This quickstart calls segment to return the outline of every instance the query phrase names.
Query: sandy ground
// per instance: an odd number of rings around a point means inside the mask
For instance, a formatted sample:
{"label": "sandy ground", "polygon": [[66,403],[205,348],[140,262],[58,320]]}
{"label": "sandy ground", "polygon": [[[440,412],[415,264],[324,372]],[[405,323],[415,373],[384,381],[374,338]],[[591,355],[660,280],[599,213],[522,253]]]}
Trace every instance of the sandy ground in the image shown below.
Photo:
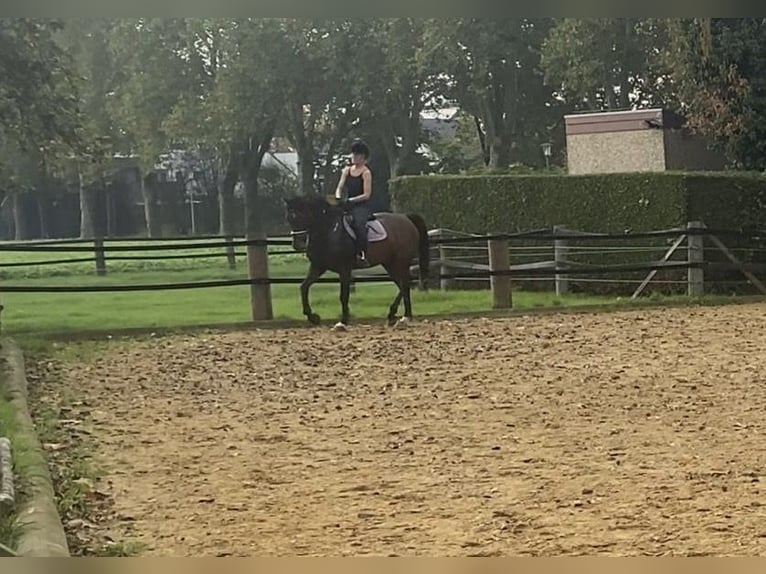
{"label": "sandy ground", "polygon": [[103,526],[146,542],[148,555],[504,555],[766,555],[766,515],[764,489],[766,388],[766,305],[445,322],[417,322],[404,332],[360,326],[340,335],[326,330],[264,331],[152,340],[70,368],[62,382],[81,396],[107,477],[101,487],[112,497],[119,519]]}

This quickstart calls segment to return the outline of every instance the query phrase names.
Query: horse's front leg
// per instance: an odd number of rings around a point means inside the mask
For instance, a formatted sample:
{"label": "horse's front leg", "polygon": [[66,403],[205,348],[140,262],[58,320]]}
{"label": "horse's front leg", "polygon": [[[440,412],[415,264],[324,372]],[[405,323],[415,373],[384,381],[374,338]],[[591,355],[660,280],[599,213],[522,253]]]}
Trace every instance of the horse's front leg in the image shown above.
{"label": "horse's front leg", "polygon": [[340,293],[341,315],[340,323],[336,324],[336,328],[343,328],[348,326],[350,315],[349,304],[351,280],[352,274],[350,269],[339,273],[340,283]]}
{"label": "horse's front leg", "polygon": [[309,301],[309,291],[311,286],[324,274],[326,270],[312,263],[306,276],[300,287],[302,307],[303,313],[311,324],[318,325],[320,322],[320,316],[312,311]]}

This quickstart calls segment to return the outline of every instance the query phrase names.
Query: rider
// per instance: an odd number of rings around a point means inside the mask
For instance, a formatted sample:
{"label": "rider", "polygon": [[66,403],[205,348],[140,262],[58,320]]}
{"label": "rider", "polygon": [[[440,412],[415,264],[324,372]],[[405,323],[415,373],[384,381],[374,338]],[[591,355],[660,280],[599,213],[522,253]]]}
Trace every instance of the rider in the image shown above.
{"label": "rider", "polygon": [[356,237],[356,242],[358,257],[358,265],[369,266],[367,258],[367,231],[366,226],[370,216],[369,202],[372,194],[372,173],[367,164],[370,154],[370,150],[366,143],[361,140],[355,140],[351,146],[351,165],[343,169],[336,191],[336,197],[340,202],[348,207],[352,217],[352,222]]}

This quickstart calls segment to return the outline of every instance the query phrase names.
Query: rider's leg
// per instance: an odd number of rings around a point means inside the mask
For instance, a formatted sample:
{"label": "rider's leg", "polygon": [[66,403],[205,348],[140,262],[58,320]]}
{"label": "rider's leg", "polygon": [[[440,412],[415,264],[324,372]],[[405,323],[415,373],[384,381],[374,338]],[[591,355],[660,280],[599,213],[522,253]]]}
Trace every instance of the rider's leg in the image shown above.
{"label": "rider's leg", "polygon": [[357,237],[356,243],[358,253],[363,254],[366,259],[367,245],[367,222],[369,218],[369,208],[365,205],[353,205],[351,212],[353,219],[353,225],[355,233]]}

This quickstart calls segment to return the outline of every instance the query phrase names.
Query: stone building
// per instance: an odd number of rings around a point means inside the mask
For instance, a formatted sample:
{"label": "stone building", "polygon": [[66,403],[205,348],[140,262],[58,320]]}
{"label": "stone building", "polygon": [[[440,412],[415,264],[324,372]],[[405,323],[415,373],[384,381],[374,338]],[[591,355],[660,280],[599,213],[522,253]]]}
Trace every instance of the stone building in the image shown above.
{"label": "stone building", "polygon": [[672,112],[662,109],[570,114],[565,116],[568,170],[569,174],[580,174],[616,172],[722,170],[726,166],[720,153],[708,149],[707,142],[702,136],[693,134],[683,126],[683,118]]}

